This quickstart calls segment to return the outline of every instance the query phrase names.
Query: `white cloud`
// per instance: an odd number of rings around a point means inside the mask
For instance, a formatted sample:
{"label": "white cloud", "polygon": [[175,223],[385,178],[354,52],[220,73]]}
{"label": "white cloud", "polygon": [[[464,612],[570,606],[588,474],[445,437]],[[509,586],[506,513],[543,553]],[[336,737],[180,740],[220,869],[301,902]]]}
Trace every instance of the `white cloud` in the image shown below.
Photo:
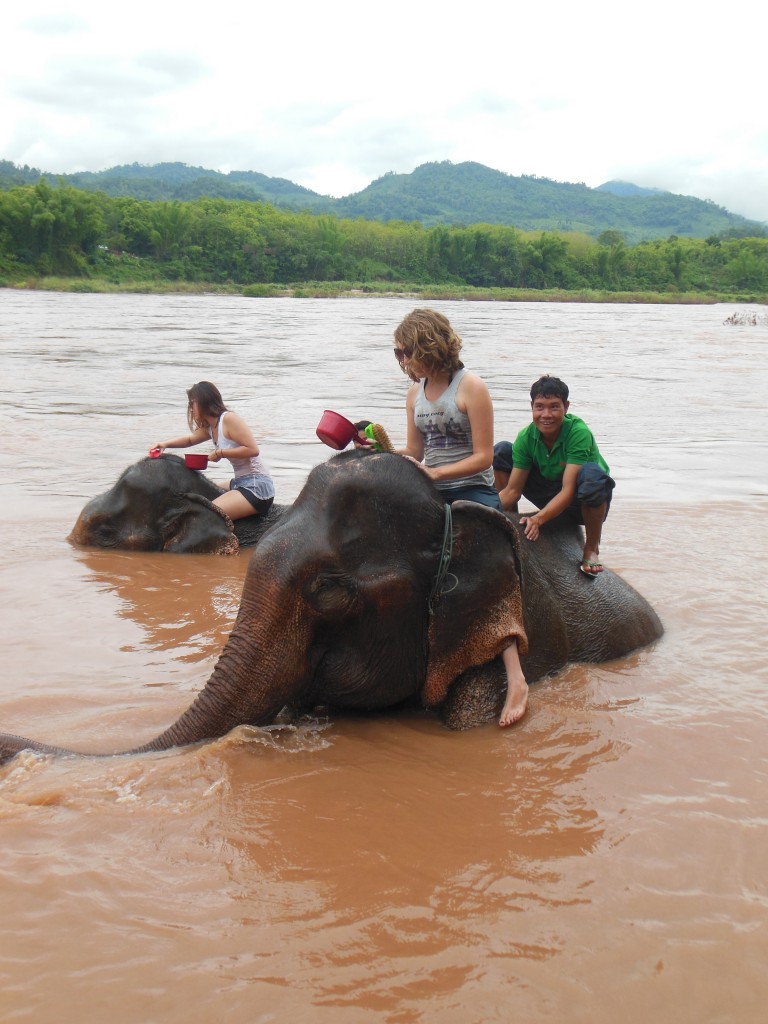
{"label": "white cloud", "polygon": [[57,172],[172,160],[218,169],[254,170],[290,179],[322,193],[342,195],[359,190],[386,171],[407,172],[427,160],[473,160],[512,174],[528,173],[595,186],[613,177],[709,199],[738,213],[768,221],[768,138],[761,62],[749,51],[749,40],[759,38],[766,16],[740,0],[718,14],[651,0],[642,8],[627,9],[599,0],[578,6],[559,0],[521,11],[513,5],[480,0],[457,15],[433,0],[415,4],[395,0],[371,17],[349,0],[264,7],[238,0],[220,10],[199,14],[141,0],[119,13],[95,0],[72,0],[65,15],[52,0],[39,0],[33,17],[6,15],[0,83],[0,157]]}

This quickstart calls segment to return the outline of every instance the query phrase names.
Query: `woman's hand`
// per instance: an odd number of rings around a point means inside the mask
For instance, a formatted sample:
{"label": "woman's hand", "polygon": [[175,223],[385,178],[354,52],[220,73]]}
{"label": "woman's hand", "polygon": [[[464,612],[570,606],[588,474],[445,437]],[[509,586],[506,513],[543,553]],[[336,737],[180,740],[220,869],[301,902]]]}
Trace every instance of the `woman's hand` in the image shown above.
{"label": "woman's hand", "polygon": [[223,453],[221,449],[216,449],[208,456],[209,462],[218,463],[223,457]]}
{"label": "woman's hand", "polygon": [[413,456],[402,451],[398,453],[404,458],[416,465],[423,473],[432,479],[434,479],[432,471],[424,463]]}

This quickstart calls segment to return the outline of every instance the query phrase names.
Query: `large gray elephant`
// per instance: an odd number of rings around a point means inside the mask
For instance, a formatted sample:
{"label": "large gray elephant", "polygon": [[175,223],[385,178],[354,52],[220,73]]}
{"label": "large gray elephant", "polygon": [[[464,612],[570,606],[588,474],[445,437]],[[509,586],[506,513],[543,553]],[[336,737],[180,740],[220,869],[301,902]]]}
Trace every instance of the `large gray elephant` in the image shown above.
{"label": "large gray elephant", "polygon": [[109,490],[88,502],[75,523],[69,539],[79,546],[138,551],[166,551],[172,553],[213,553],[225,555],[235,553],[239,546],[252,547],[266,528],[280,517],[284,509],[274,508],[265,517],[253,516],[234,522],[212,501],[224,491],[202,473],[187,468],[182,458],[165,453],[158,458],[144,458],[127,468]]}
{"label": "large gray elephant", "polygon": [[[259,540],[252,555],[234,628],[207,684],[192,705],[160,737],[124,753],[160,750],[220,737],[239,724],[270,724],[286,705],[300,712],[318,707],[366,711],[418,704],[437,710],[449,727],[464,728],[489,720],[501,705],[505,679],[499,656],[514,636],[529,639],[523,666],[530,683],[572,662],[613,660],[660,637],[663,628],[651,607],[633,588],[609,570],[589,581],[578,570],[581,548],[578,527],[549,525],[536,544],[521,540],[516,518],[471,502],[457,502],[449,509],[425,474],[413,463],[397,455],[348,451],[315,468],[294,505],[283,512]],[[27,748],[62,754],[62,749],[18,737],[0,735],[0,762]]]}

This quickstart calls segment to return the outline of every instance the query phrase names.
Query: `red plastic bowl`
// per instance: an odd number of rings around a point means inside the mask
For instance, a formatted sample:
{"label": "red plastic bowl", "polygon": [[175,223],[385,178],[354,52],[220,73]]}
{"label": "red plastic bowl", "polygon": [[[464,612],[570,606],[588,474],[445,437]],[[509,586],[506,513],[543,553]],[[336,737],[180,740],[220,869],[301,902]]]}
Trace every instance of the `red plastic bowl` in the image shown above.
{"label": "red plastic bowl", "polygon": [[325,410],[316,430],[317,437],[324,443],[335,450],[343,450],[358,434],[356,426],[350,421],[336,412],[329,410]]}
{"label": "red plastic bowl", "polygon": [[194,453],[186,453],[184,457],[187,468],[195,470],[203,470],[207,468],[208,462],[208,456],[204,454]]}

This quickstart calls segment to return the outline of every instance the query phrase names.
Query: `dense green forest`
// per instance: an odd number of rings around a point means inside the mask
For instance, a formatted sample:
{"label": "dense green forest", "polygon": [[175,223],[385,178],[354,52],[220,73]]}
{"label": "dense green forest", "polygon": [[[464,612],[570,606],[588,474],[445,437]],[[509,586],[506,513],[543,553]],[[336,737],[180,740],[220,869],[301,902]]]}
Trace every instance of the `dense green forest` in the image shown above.
{"label": "dense green forest", "polygon": [[179,163],[151,165],[130,164],[102,171],[46,176],[37,169],[0,161],[0,190],[38,183],[43,176],[52,187],[67,186],[112,196],[152,201],[189,202],[202,198],[265,202],[280,209],[370,220],[416,222],[425,227],[487,224],[514,227],[521,231],[580,232],[596,238],[604,231],[618,231],[626,244],[671,236],[704,238],[728,231],[735,235],[759,237],[768,235],[768,227],[736,215],[711,202],[620,182],[608,182],[595,189],[582,184],[562,183],[534,176],[512,176],[472,162],[454,164],[449,161],[426,163],[408,174],[387,173],[357,193],[339,199],[319,195],[290,181],[250,171],[232,171],[227,174]]}
{"label": "dense green forest", "polygon": [[599,290],[611,292],[689,292],[760,297],[768,294],[768,238],[735,238],[715,234],[703,240],[673,236],[628,246],[618,231],[604,231],[596,240],[583,233],[525,232],[508,226],[478,224],[468,227],[425,226],[417,222],[383,222],[281,210],[263,203],[204,198],[187,203],[120,198],[42,182],[0,192],[0,283],[11,286],[39,276],[65,276],[120,285],[162,281],[231,284],[255,294],[274,285],[303,282],[400,282],[465,285],[477,288]]}

